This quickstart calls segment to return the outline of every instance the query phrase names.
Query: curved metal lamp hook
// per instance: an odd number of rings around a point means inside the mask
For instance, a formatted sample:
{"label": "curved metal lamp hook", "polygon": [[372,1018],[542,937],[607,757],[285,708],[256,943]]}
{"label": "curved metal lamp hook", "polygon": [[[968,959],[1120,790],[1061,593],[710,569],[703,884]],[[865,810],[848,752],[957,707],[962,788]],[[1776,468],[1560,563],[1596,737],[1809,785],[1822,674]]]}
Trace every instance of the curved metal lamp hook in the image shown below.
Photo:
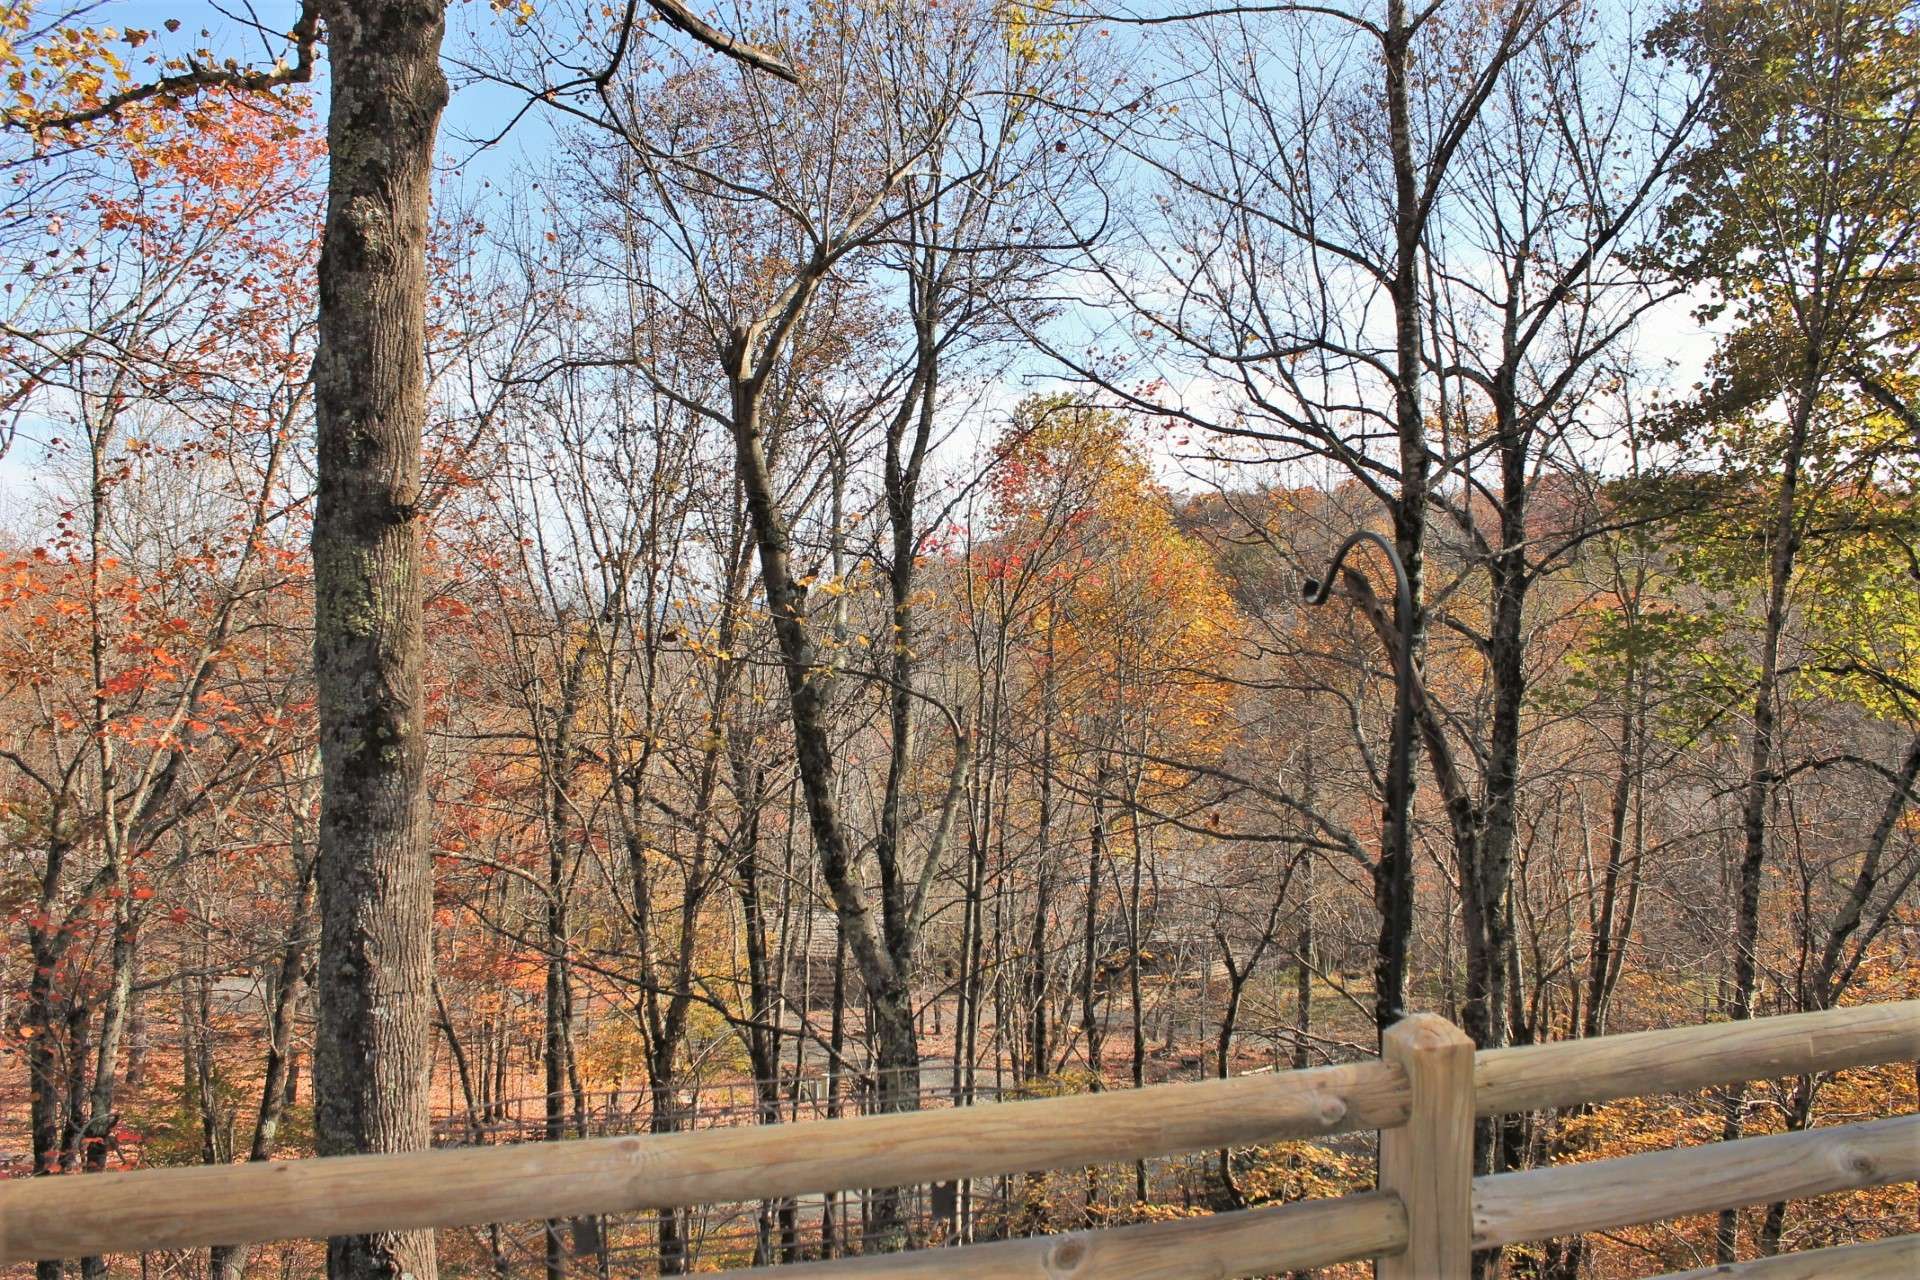
{"label": "curved metal lamp hook", "polygon": [[1363,541],[1376,545],[1388,558],[1396,576],[1397,623],[1402,621],[1410,615],[1411,590],[1404,564],[1393,542],[1380,533],[1370,530],[1360,530],[1349,536],[1335,554],[1324,577],[1320,579],[1308,578],[1303,582],[1302,593],[1305,603],[1314,606],[1323,605],[1329,597],[1346,558],[1356,545]]}

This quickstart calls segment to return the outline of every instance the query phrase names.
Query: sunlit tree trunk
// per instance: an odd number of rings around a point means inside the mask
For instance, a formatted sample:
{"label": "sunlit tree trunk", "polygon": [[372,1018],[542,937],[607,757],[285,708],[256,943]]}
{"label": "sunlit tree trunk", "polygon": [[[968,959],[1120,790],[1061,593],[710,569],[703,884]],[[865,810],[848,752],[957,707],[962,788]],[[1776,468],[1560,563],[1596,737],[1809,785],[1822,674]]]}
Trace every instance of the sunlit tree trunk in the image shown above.
{"label": "sunlit tree trunk", "polygon": [[[316,976],[319,1021],[314,1064],[317,1144],[322,1154],[419,1150],[429,1144],[433,865],[425,844],[420,527],[421,442],[425,419],[426,244],[435,135],[448,90],[438,62],[445,17],[441,0],[331,0],[322,7],[331,64],[328,207],[318,276],[319,342],[313,374],[318,426],[317,483],[312,536],[316,604],[314,650],[323,774],[317,879],[322,949]],[[341,1280],[431,1280],[438,1274],[433,1233],[415,1230],[336,1238],[328,1242],[329,1272]]]}

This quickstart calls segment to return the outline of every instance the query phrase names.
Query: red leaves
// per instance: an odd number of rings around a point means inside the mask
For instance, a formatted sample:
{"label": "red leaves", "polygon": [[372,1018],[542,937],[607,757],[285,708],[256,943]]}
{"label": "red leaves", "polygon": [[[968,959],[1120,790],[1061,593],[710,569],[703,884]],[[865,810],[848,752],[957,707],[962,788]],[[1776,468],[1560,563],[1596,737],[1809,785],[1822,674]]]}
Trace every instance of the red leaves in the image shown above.
{"label": "red leaves", "polygon": [[111,698],[121,698],[137,693],[145,687],[152,677],[153,667],[132,667],[115,674],[102,684],[100,690],[102,695]]}

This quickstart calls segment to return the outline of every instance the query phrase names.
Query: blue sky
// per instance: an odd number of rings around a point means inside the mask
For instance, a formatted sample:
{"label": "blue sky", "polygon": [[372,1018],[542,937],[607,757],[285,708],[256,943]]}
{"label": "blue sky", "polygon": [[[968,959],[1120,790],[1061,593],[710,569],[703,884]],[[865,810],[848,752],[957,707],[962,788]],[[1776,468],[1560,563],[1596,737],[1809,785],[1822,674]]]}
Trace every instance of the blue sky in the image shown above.
{"label": "blue sky", "polygon": [[[494,146],[482,147],[478,140],[494,137],[524,104],[519,92],[484,83],[461,69],[512,48],[511,42],[525,37],[508,16],[494,11],[486,0],[457,0],[450,8],[446,55],[454,92],[444,119],[440,152],[444,192],[456,198],[478,194],[484,182],[507,191],[547,166],[555,147],[557,121],[551,113],[536,109],[521,116],[511,133]],[[272,37],[292,25],[299,8],[295,0],[268,0],[223,4],[197,0],[106,0],[85,10],[83,20],[95,25],[151,29],[157,33],[140,54],[179,54],[207,47],[219,58],[231,57],[259,65],[284,50],[284,40]],[[1675,303],[1651,317],[1639,336],[1643,349],[1675,360],[1674,383],[1690,384],[1711,347],[1711,336],[1691,319],[1684,304]],[[18,524],[19,500],[31,483],[39,460],[29,441],[23,441],[0,465],[0,528]],[[988,397],[987,413],[1001,413],[1032,386],[1033,363],[1024,361],[1018,366],[1029,376]],[[321,57],[315,89],[324,111],[326,60]],[[179,21],[177,32],[163,29],[170,18]],[[984,424],[975,424],[964,436],[975,436]],[[664,32],[660,38],[677,42],[680,37]]]}

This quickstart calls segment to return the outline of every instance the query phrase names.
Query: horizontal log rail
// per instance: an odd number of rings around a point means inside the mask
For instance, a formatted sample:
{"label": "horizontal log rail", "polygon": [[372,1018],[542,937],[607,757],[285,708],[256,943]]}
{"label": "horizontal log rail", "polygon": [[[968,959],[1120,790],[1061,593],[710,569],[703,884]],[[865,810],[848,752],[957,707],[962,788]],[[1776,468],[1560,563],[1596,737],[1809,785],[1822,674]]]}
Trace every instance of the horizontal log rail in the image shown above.
{"label": "horizontal log rail", "polygon": [[[1374,1129],[1442,1132],[1416,1118],[1406,1057],[1318,1069],[910,1114],[809,1122],[803,1138],[787,1126],[150,1171],[0,1182],[0,1263],[389,1230],[575,1217],[997,1175]],[[1484,1246],[1916,1177],[1920,1119],[1884,1121],[1474,1180],[1473,1242]],[[1482,1052],[1449,1088],[1479,1116],[1920,1059],[1920,1000]],[[828,1264],[814,1274],[980,1275],[978,1270],[940,1271],[948,1262],[1005,1258],[1006,1275],[1229,1275],[1328,1264],[1324,1249],[1347,1249],[1346,1258],[1397,1254],[1420,1235],[1423,1196],[1444,1203],[1450,1172],[1435,1190],[1422,1168],[1404,1190],[1103,1231]],[[1190,1254],[1190,1262],[1150,1262],[1166,1252]]]}
{"label": "horizontal log rail", "polygon": [[760,1126],[682,1133],[93,1175],[83,1189],[60,1177],[0,1183],[0,1261],[430,1227],[558,1218],[786,1197],[853,1187],[890,1186],[1138,1158],[1214,1147],[1398,1126],[1408,1118],[1405,1075],[1383,1062],[1369,1062],[1306,1071],[898,1115],[864,1116],[787,1126]]}
{"label": "horizontal log rail", "polygon": [[1852,1280],[1911,1280],[1920,1273],[1920,1235],[1908,1235],[1862,1245],[1809,1250],[1746,1262],[1665,1275],[1655,1280],[1834,1280],[1835,1276]]}
{"label": "horizontal log rail", "polygon": [[1314,1267],[1401,1251],[1409,1240],[1405,1209],[1397,1195],[1375,1192],[1332,1199],[1314,1200],[1134,1226],[1104,1228],[948,1249],[933,1249],[734,1272],[739,1280],[847,1278],[851,1280],[967,1280],[988,1275],[1000,1280],[1088,1280],[1097,1276],[1167,1280],[1259,1275],[1278,1270]]}
{"label": "horizontal log rail", "polygon": [[[1695,1213],[1920,1179],[1920,1116],[1900,1118],[1486,1177],[1473,1181],[1473,1246],[1483,1248],[1625,1226]],[[747,1271],[741,1280],[778,1275],[795,1280],[824,1280],[828,1277],[957,1280],[983,1274],[1053,1280],[1112,1275],[1149,1275],[1167,1280],[1195,1280],[1319,1266],[1394,1253],[1405,1247],[1408,1231],[1404,1208],[1396,1196],[1375,1193],[1140,1226],[1094,1230],[1001,1243]],[[1753,1276],[1877,1276],[1872,1267],[1912,1258],[1920,1237],[1904,1237],[1870,1246],[1818,1251],[1826,1269],[1768,1271],[1756,1262]],[[1694,1275],[1748,1274],[1737,1269]],[[1834,1264],[1841,1256],[1860,1271]]]}
{"label": "horizontal log rail", "polygon": [[1677,1149],[1476,1179],[1473,1210],[1475,1247],[1486,1248],[1768,1202],[1797,1199],[1920,1179],[1920,1116],[1905,1117]]}
{"label": "horizontal log rail", "polygon": [[1920,1058],[1920,1001],[1908,1000],[1848,1008],[1483,1051],[1475,1056],[1475,1102],[1477,1115],[1488,1116],[1714,1087],[1754,1080],[1811,1074]]}

